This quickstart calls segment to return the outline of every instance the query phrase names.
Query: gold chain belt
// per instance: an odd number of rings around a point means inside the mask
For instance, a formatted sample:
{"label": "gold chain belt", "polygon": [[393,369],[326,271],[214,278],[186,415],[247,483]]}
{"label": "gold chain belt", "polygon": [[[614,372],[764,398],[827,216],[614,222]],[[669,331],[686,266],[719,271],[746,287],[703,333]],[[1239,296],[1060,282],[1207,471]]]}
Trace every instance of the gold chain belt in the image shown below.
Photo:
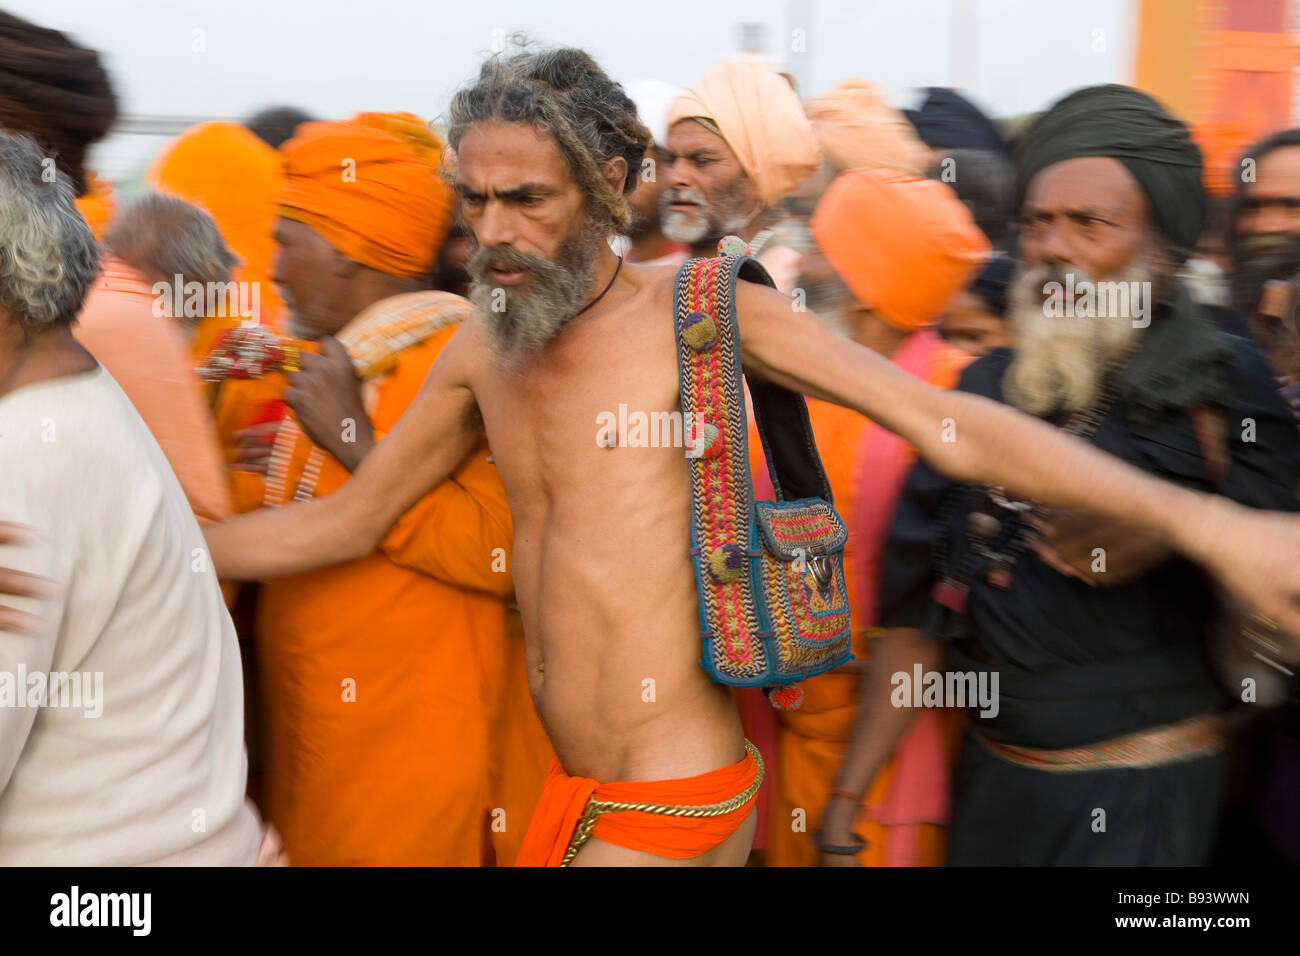
{"label": "gold chain belt", "polygon": [[575,830],[560,866],[567,867],[591,836],[600,814],[615,812],[636,811],[668,816],[694,818],[709,818],[723,816],[735,811],[751,800],[758,792],[764,778],[764,764],[760,753],[756,747],[746,739],[744,745],[747,752],[754,757],[757,767],[757,772],[753,783],[738,795],[716,804],[700,806],[598,801],[589,798],[584,814]]}
{"label": "gold chain belt", "polygon": [[1224,734],[1219,714],[1205,714],[1172,724],[1161,726],[1081,747],[1065,749],[1035,749],[996,742],[976,732],[975,736],[991,752],[1013,764],[1047,772],[1081,772],[1119,768],[1150,768],[1216,753],[1224,747]]}

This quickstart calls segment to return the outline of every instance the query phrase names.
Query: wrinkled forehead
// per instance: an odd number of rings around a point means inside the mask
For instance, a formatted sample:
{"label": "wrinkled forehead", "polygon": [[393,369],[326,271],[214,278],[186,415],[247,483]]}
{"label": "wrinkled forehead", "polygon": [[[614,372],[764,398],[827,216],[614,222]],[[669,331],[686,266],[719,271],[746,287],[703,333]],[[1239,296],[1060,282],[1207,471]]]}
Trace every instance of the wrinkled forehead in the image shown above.
{"label": "wrinkled forehead", "polygon": [[720,159],[736,160],[736,156],[723,137],[696,118],[682,118],[672,125],[667,134],[667,149],[675,156],[689,156],[707,152]]}
{"label": "wrinkled forehead", "polygon": [[483,123],[472,126],[463,134],[456,152],[455,183],[480,194],[514,190],[528,183],[538,184],[558,190],[578,185],[554,136],[529,124],[507,123]]}
{"label": "wrinkled forehead", "polygon": [[1148,201],[1137,180],[1119,160],[1109,157],[1081,157],[1061,161],[1045,167],[1036,174],[1028,184],[1021,211],[1022,215],[1049,214],[1066,214],[1082,212],[1105,212],[1128,221],[1146,221],[1148,213]]}

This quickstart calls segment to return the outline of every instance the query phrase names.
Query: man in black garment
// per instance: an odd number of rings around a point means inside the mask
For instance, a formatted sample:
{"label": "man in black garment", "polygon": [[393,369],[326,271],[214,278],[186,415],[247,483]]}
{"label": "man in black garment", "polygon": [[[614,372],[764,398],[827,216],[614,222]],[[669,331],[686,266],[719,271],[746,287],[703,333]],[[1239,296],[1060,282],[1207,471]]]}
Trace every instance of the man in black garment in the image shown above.
{"label": "man in black garment", "polygon": [[[885,626],[922,628],[945,646],[948,672],[997,672],[998,706],[971,711],[957,768],[948,860],[952,865],[1193,865],[1207,861],[1219,813],[1225,759],[1220,713],[1229,703],[1206,655],[1206,633],[1216,598],[1204,574],[1156,540],[1122,525],[1084,515],[1039,511],[989,488],[953,484],[921,461],[910,476],[890,533],[881,604]],[[1018,349],[997,349],[968,368],[959,387],[1018,407],[1068,429],[1147,472],[1258,507],[1294,511],[1300,452],[1295,424],[1255,346],[1221,332],[1172,276],[1202,229],[1205,208],[1200,156],[1185,127],[1146,94],[1113,84],[1080,90],[1057,103],[1027,135],[1017,155],[1022,271],[1013,288],[1011,314]]]}

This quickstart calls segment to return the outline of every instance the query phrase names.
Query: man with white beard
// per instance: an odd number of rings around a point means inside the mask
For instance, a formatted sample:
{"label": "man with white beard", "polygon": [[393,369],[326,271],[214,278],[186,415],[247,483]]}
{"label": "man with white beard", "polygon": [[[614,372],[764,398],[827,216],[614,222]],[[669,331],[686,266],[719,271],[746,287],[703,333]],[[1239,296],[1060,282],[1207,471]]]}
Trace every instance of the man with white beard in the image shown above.
{"label": "man with white beard", "polygon": [[[1193,865],[1207,862],[1219,820],[1225,762],[1222,711],[1229,705],[1205,650],[1217,599],[1201,573],[1152,537],[1122,524],[1079,513],[1048,512],[992,486],[951,482],[922,461],[908,479],[888,541],[881,623],[887,627],[919,627],[944,646],[949,672],[994,672],[1001,678],[997,716],[983,719],[970,712],[957,773],[947,859],[954,865]],[[1030,412],[1159,477],[1257,507],[1295,511],[1300,439],[1259,352],[1247,341],[1223,335],[1173,276],[1202,229],[1205,205],[1199,152],[1183,126],[1147,95],[1121,85],[1082,89],[1058,103],[1031,129],[1018,155],[1019,252],[1024,266],[1014,285],[1010,318],[1018,349],[997,349],[969,367],[959,387]],[[1252,629],[1267,633],[1269,621],[1254,620]]]}
{"label": "man with white beard", "polygon": [[719,239],[732,234],[744,240],[783,293],[792,293],[798,270],[797,234],[781,202],[819,171],[820,150],[813,127],[788,79],[750,62],[721,62],[675,100],[667,116],[667,148],[672,158],[659,202],[662,229],[667,239],[687,245],[692,256],[716,256]]}

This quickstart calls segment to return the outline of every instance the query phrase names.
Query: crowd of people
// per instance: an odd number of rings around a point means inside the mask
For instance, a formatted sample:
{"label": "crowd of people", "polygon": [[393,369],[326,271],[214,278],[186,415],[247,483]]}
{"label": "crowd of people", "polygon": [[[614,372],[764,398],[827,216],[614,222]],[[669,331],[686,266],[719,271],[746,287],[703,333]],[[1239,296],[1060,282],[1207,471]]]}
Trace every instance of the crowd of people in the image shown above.
{"label": "crowd of people", "polygon": [[[1300,862],[1300,565],[1300,386],[1300,130],[1283,131],[1246,150],[1253,161],[1231,196],[1211,197],[1189,128],[1146,92],[1115,84],[1077,89],[1028,121],[995,122],[957,91],[934,87],[917,110],[901,112],[863,78],[805,98],[790,78],[750,62],[722,61],[685,89],[649,78],[621,83],[583,50],[526,46],[487,57],[436,123],[399,111],[321,119],[289,106],[191,128],[165,146],[129,197],[87,168],[93,146],[114,128],[118,100],[99,56],[67,35],[0,13],[0,862],[36,864],[399,865],[1194,865],[1229,860]],[[721,502],[791,498],[768,466],[789,435],[758,434],[748,391],[729,394],[747,437],[706,424],[677,443],[639,440],[628,416],[681,412],[680,348],[711,349],[732,307],[745,376],[800,394],[841,524],[852,661],[784,689],[723,686],[701,667],[701,573],[723,588],[745,572],[695,547],[691,451],[741,463],[717,490]],[[741,281],[716,314],[680,314],[677,278],[684,263],[725,253],[753,256],[773,285]],[[725,546],[743,558],[766,546],[754,537]],[[965,675],[978,695],[951,699]]]}

